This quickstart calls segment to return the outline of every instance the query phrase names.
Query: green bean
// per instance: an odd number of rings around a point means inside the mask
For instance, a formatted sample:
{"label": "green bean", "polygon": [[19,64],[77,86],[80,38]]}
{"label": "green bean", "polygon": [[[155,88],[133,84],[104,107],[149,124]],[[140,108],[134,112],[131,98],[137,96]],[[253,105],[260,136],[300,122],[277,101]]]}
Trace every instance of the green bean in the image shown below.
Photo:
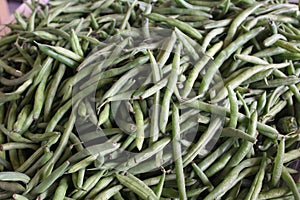
{"label": "green bean", "polygon": [[108,199],[109,199],[122,189],[124,187],[121,185],[117,185],[115,186],[114,186],[104,191],[103,191],[93,199],[97,200]]}
{"label": "green bean", "polygon": [[[245,141],[244,141],[242,145],[239,149],[231,159],[229,163],[228,162],[228,166],[233,167],[237,166],[245,157],[248,153],[253,145],[251,142]],[[248,126],[248,133],[250,136],[254,136],[256,135],[257,121],[257,113],[256,111],[252,113],[250,119]]]}
{"label": "green bean", "polygon": [[262,121],[263,123],[267,123],[266,122],[271,120],[272,116],[273,116],[280,112],[287,104],[287,102],[285,101],[280,101],[273,107],[271,108],[273,109],[270,109],[267,115],[263,116]]}
{"label": "green bean", "polygon": [[29,79],[26,81],[21,85],[13,92],[9,94],[20,94],[24,92],[33,82],[33,80],[31,79]]}
{"label": "green bean", "polygon": [[153,170],[157,169],[163,165],[169,162],[172,158],[172,154],[170,153],[164,153],[163,156],[162,160],[160,162],[158,166],[157,164],[157,160],[156,158],[152,159],[149,160],[139,164],[129,169],[128,171],[133,174],[139,174],[147,172]]}
{"label": "green bean", "polygon": [[25,191],[25,189],[23,185],[19,183],[15,182],[1,181],[0,182],[0,187],[2,190],[11,192],[16,193],[21,193]]}
{"label": "green bean", "polygon": [[209,7],[201,6],[196,6],[189,3],[184,0],[175,0],[176,4],[177,4],[181,7],[193,10],[193,9],[197,10],[210,11],[210,8]]}
{"label": "green bean", "polygon": [[[50,46],[42,44],[36,42],[36,43],[41,51],[47,55],[53,58],[58,60],[68,66],[73,68],[73,67],[77,66],[77,62],[66,56],[64,54],[60,54],[51,49]],[[71,53],[72,57],[74,54],[73,52],[73,54]]]}
{"label": "green bean", "polygon": [[45,90],[47,82],[48,75],[50,74],[50,70],[48,74],[47,74],[39,85],[36,92],[34,100],[33,113],[33,118],[34,120],[38,119],[42,111],[43,105],[44,107],[45,95]]}
{"label": "green bean", "polygon": [[295,200],[299,200],[300,199],[300,195],[298,191],[298,189],[295,182],[285,166],[284,165],[282,169],[282,173],[281,177],[283,180],[285,182],[292,192],[294,196]]}
{"label": "green bean", "polygon": [[233,187],[235,185],[232,183],[236,182],[237,179],[241,171],[246,168],[249,167],[253,166],[259,163],[261,159],[262,158],[251,158],[243,161],[229,172],[229,173],[219,185],[210,193],[203,199],[206,200],[213,199],[217,198],[229,189]]}
{"label": "green bean", "polygon": [[[154,190],[155,194],[159,200],[160,196],[161,198],[162,191],[164,187],[166,176],[166,172],[162,167],[162,174],[157,185]],[[143,182],[145,182],[144,180]]]}
{"label": "green bean", "polygon": [[203,25],[203,27],[205,30],[210,29],[212,29],[224,27],[228,26],[232,21],[233,20],[229,18],[227,19],[219,20],[211,21],[211,22],[209,21]]}
{"label": "green bean", "polygon": [[264,28],[262,27],[258,27],[244,34],[239,36],[235,41],[231,43],[224,49],[220,52],[214,61],[210,64],[206,74],[204,76],[199,89],[198,94],[202,95],[208,88],[216,72],[226,59],[228,59],[231,54],[248,41],[256,36],[260,31],[264,30]]}
{"label": "green bean", "polygon": [[14,16],[17,22],[21,25],[23,30],[26,30],[27,28],[27,23],[20,14],[19,12],[14,12]]}
{"label": "green bean", "polygon": [[170,100],[176,86],[176,83],[178,79],[178,73],[180,65],[180,58],[181,50],[182,46],[179,44],[176,49],[176,50],[172,65],[172,70],[170,75],[162,103],[162,105],[160,115],[160,121],[159,126],[161,131],[164,133],[168,120],[169,110],[170,104]]}
{"label": "green bean", "polygon": [[157,199],[157,197],[153,191],[142,181],[133,175],[128,173],[127,175],[116,174],[116,177],[120,183],[130,189],[140,197],[143,199]]}
{"label": "green bean", "polygon": [[219,157],[232,146],[234,140],[231,138],[229,138],[223,143],[213,152],[198,164],[198,167],[203,171],[204,171]]}
{"label": "green bean", "polygon": [[93,123],[91,124],[97,125],[98,121],[95,110],[94,109],[89,101],[89,100],[86,99],[84,102],[85,102],[85,106],[87,111],[87,115],[88,119]]}
{"label": "green bean", "polygon": [[281,40],[285,40],[286,42],[287,38],[280,34],[275,34],[267,38],[263,41],[264,46],[268,47],[271,46],[277,42],[275,41]]}
{"label": "green bean", "polygon": [[72,28],[71,33],[70,41],[72,48],[72,49],[75,53],[81,57],[85,56],[84,55],[84,54],[80,45],[80,43],[78,37],[73,29]]}
{"label": "green bean", "polygon": [[212,18],[212,15],[208,13],[201,10],[197,10],[195,9],[191,10],[182,8],[177,8],[159,7],[154,7],[153,10],[156,14],[157,13],[165,15],[170,15],[174,14],[183,15],[190,15],[194,17],[195,16],[203,17],[203,19],[208,18]]}
{"label": "green bean", "polygon": [[28,200],[28,198],[22,195],[18,194],[13,194],[12,197],[13,199],[18,200]]}
{"label": "green bean", "polygon": [[271,182],[273,187],[277,186],[279,182],[282,173],[283,163],[283,158],[285,151],[285,138],[282,138],[278,147],[278,149],[274,164],[274,167],[272,173],[272,178]]}
{"label": "green bean", "polygon": [[36,16],[37,11],[35,10],[34,9],[29,18],[29,22],[27,28],[27,29],[29,32],[33,32],[35,28],[35,26],[34,28],[35,24],[34,25]]}
{"label": "green bean", "polygon": [[0,125],[0,131],[7,136],[14,142],[25,143],[33,143],[32,141],[26,138],[22,137],[23,136],[18,133],[13,131],[9,131],[2,125]]}
{"label": "green bean", "polygon": [[118,81],[114,83],[108,91],[106,91],[102,98],[102,99],[101,103],[105,102],[106,99],[113,96],[119,92],[127,81],[132,77],[133,77],[144,70],[145,69],[143,65],[140,65],[130,70],[119,79],[118,80]]}
{"label": "green bean", "polygon": [[120,164],[116,169],[116,170],[123,171],[131,168],[148,159],[160,151],[170,142],[170,138],[168,137],[166,137],[154,143],[153,144],[152,146],[144,150],[140,153],[133,157],[128,159],[126,162]]}
{"label": "green bean", "polygon": [[142,111],[140,105],[137,101],[133,101],[133,107],[134,113],[136,124],[137,129],[136,132],[136,136],[135,143],[139,151],[140,149],[141,151],[143,144],[145,135],[144,130],[144,119]]}
{"label": "green bean", "polygon": [[171,54],[174,47],[175,43],[177,39],[175,31],[174,33],[173,31],[169,39],[170,40],[165,41],[165,43],[163,43],[161,50],[158,55],[157,62],[160,69],[162,69],[164,65],[165,65]]}
{"label": "green bean", "polygon": [[235,59],[239,59],[245,62],[250,63],[256,64],[259,65],[266,65],[270,64],[266,61],[260,58],[254,56],[241,54],[235,54],[234,57]]}
{"label": "green bean", "polygon": [[229,125],[227,125],[231,128],[235,128],[237,126],[238,116],[238,103],[237,103],[238,101],[236,95],[233,90],[229,85],[227,88],[229,98],[230,106],[230,118]]}
{"label": "green bean", "polygon": [[103,189],[112,182],[114,178],[111,176],[107,177],[105,177],[99,180],[95,186],[91,190],[86,197],[87,199],[92,198]]}
{"label": "green bean", "polygon": [[273,73],[274,69],[268,69],[270,70],[266,70],[258,73],[252,76],[248,79],[243,82],[242,84],[245,85],[243,84],[248,84],[256,82],[262,80],[267,78],[265,77],[268,77]]}
{"label": "green bean", "polygon": [[137,2],[136,0],[134,1],[133,1],[126,13],[123,19],[122,23],[120,27],[121,30],[124,30],[128,22],[130,16],[133,10],[135,5]]}
{"label": "green bean", "polygon": [[225,29],[224,27],[219,27],[221,28],[216,28],[211,30],[205,37],[203,40],[202,47],[203,51],[205,52],[211,41],[217,36],[224,33]]}
{"label": "green bean", "polygon": [[172,104],[172,137],[173,151],[173,155],[175,162],[176,178],[178,186],[178,190],[180,198],[181,199],[187,199],[185,185],[185,180],[184,176],[182,158],[181,151],[180,136],[179,116],[179,111],[176,105],[174,104]]}
{"label": "green bean", "polygon": [[191,56],[194,60],[198,60],[199,58],[199,56],[196,50],[197,49],[199,48],[194,48],[194,47],[191,43],[188,37],[178,29],[176,28],[175,27],[175,32],[178,38],[181,42],[183,46],[186,50],[189,55],[191,55]]}
{"label": "green bean", "polygon": [[263,180],[265,176],[265,169],[267,165],[267,157],[265,152],[263,155],[263,157],[261,163],[260,168],[257,174],[254,179],[252,184],[247,195],[245,199],[257,199],[260,192],[262,188],[263,182]]}
{"label": "green bean", "polygon": [[234,36],[237,31],[237,30],[244,20],[250,15],[254,12],[260,7],[264,4],[261,3],[259,3],[255,5],[246,9],[242,12],[232,21],[228,31],[227,34],[227,35],[224,41],[224,46],[226,47],[231,43]]}
{"label": "green bean", "polygon": [[220,117],[216,117],[216,118],[212,120],[209,126],[205,132],[202,135],[195,145],[191,148],[189,152],[183,156],[183,165],[185,166],[191,162],[203,149],[206,145],[214,136],[217,131],[221,125],[222,123],[222,119],[221,121]]}
{"label": "green bean", "polygon": [[[288,187],[284,186],[285,187],[282,187],[271,189],[267,191],[263,191],[258,195],[258,199],[262,200],[263,199],[271,199],[283,197],[284,195],[289,194],[290,190]],[[296,183],[296,184],[298,188],[299,191],[299,183]]]}
{"label": "green bean", "polygon": [[240,138],[246,140],[250,142],[254,143],[258,140],[255,137],[248,134],[241,130],[233,128],[227,127],[222,130],[221,136],[225,137],[229,137]]}
{"label": "green bean", "polygon": [[287,50],[294,53],[300,53],[300,49],[298,47],[291,43],[280,39],[278,40],[274,43],[275,45]]}
{"label": "green bean", "polygon": [[25,174],[20,172],[10,171],[3,171],[5,172],[0,172],[0,180],[3,181],[19,181],[27,184],[30,180],[30,177]]}
{"label": "green bean", "polygon": [[27,148],[35,150],[38,149],[38,145],[26,143],[14,142],[8,142],[6,143],[0,144],[0,151],[14,150],[17,149],[29,149]]}
{"label": "green bean", "polygon": [[225,168],[231,158],[233,157],[234,153],[236,153],[237,150],[234,148],[232,148],[221,156],[218,160],[205,171],[205,173],[207,177],[211,177],[217,173],[218,172]]}
{"label": "green bean", "polygon": [[59,38],[55,35],[48,32],[41,30],[39,31],[35,30],[37,31],[32,31],[33,34],[41,38],[42,39],[50,41],[57,41],[58,39]]}
{"label": "green bean", "polygon": [[33,175],[35,171],[41,167],[48,162],[53,155],[53,152],[48,149],[50,148],[46,148],[44,151],[44,153],[34,164],[33,163],[31,167],[27,169],[24,173],[28,175]]}
{"label": "green bean", "polygon": [[[77,192],[72,195],[72,198],[77,199],[78,199],[85,195],[86,194],[94,188],[96,184],[100,183],[101,182],[101,178],[103,177],[104,171],[100,170],[102,171],[98,171],[87,179],[85,181],[82,187],[82,190],[81,190]],[[105,187],[107,186],[106,184]],[[100,182],[98,181],[100,180],[100,181]]]}
{"label": "green bean", "polygon": [[35,187],[32,191],[33,194],[38,193],[40,193],[39,194],[44,192],[65,172],[70,163],[71,162],[67,161],[64,163],[52,172],[45,180]]}
{"label": "green bean", "polygon": [[98,155],[99,154],[92,154],[92,155],[75,164],[70,167],[67,172],[68,173],[73,173],[85,168],[89,165],[94,161],[97,159]]}
{"label": "green bean", "polygon": [[190,25],[176,19],[166,17],[162,15],[156,13],[152,13],[145,16],[151,20],[155,21],[164,22],[172,26],[174,26],[176,27],[183,32],[198,40],[201,40],[202,38],[202,36],[199,31],[198,31],[192,27]]}
{"label": "green bean", "polygon": [[55,191],[53,198],[54,199],[60,200],[64,200],[64,198],[66,194],[68,187],[68,179],[66,176],[64,177],[60,180],[59,185]]}
{"label": "green bean", "polygon": [[19,47],[18,41],[16,41],[15,46],[16,46],[18,50],[24,58],[28,64],[32,66],[34,65],[34,61],[31,57],[27,51],[20,46]]}
{"label": "green bean", "polygon": [[24,136],[27,138],[31,140],[36,143],[41,142],[47,140],[48,140],[52,137],[58,135],[60,135],[60,132],[46,132],[41,134],[28,132],[26,132],[25,131]]}
{"label": "green bean", "polygon": [[[248,69],[237,77],[227,83],[226,85],[230,85],[233,89],[235,88],[247,79],[257,73],[270,69],[283,68],[288,66],[288,63],[282,63],[280,64],[271,64],[266,66],[262,65],[257,65],[253,67]],[[212,102],[217,102],[225,98],[228,94],[226,88],[222,88],[221,90],[213,100]]]}
{"label": "green bean", "polygon": [[19,77],[23,76],[23,73],[20,71],[12,67],[7,64],[1,59],[0,60],[0,67],[2,68],[8,73],[14,76]]}
{"label": "green bean", "polygon": [[[269,80],[267,80],[267,83],[263,81],[258,82],[251,84],[251,87],[256,88],[260,88],[264,89],[267,88],[271,88],[278,87],[282,85],[290,85],[298,83],[300,80],[296,77],[288,77],[284,78],[281,78]],[[284,84],[279,84],[282,83]]]}
{"label": "green bean", "polygon": [[184,87],[182,95],[183,98],[186,98],[190,92],[200,72],[211,59],[215,54],[219,51],[223,44],[223,42],[219,42],[210,48],[202,58],[197,62],[189,75],[189,76]]}
{"label": "green bean", "polygon": [[212,191],[214,188],[212,184],[209,180],[206,174],[194,163],[192,163],[192,165],[193,169],[200,179],[205,186],[207,186],[209,191]]}
{"label": "green bean", "polygon": [[[157,91],[154,95],[153,109],[151,117],[150,132],[151,143],[156,141],[158,140],[159,130],[158,126],[159,126],[158,120],[159,116],[159,111],[160,95],[160,91]],[[153,77],[153,82],[157,84],[161,78],[161,71],[151,51],[148,51],[149,56],[150,58],[151,66]],[[142,99],[145,97],[141,97]],[[144,93],[145,95],[145,92]]]}
{"label": "green bean", "polygon": [[97,126],[99,126],[106,122],[109,118],[110,106],[109,102],[108,104],[105,105],[103,110],[99,115]]}
{"label": "green bean", "polygon": [[63,64],[60,64],[58,69],[56,73],[53,78],[53,80],[50,86],[49,86],[50,88],[47,93],[44,108],[44,117],[46,121],[48,121],[50,116],[51,109],[55,96],[55,95],[57,92],[58,87],[64,75],[66,68],[67,67]]}
{"label": "green bean", "polygon": [[0,46],[3,46],[12,42],[16,40],[18,36],[19,35],[12,34],[14,35],[7,35],[1,38],[0,42]]}

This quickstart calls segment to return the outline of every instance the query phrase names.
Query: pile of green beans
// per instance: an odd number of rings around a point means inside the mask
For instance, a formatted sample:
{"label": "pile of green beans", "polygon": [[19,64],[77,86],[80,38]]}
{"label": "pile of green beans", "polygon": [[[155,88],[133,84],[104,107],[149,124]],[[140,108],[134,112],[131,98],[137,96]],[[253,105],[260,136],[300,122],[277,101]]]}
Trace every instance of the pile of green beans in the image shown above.
{"label": "pile of green beans", "polygon": [[27,19],[20,13],[15,14],[16,23],[8,24],[11,32],[0,39],[0,199],[53,199],[57,200],[86,199],[102,200],[107,199],[180,199],[203,200],[224,199],[300,199],[300,179],[299,175],[300,143],[299,129],[300,119],[300,23],[299,6],[284,0],[257,1],[253,0],[215,0],[211,1],[181,0],[54,0],[43,6],[35,1],[26,4],[33,12]]}

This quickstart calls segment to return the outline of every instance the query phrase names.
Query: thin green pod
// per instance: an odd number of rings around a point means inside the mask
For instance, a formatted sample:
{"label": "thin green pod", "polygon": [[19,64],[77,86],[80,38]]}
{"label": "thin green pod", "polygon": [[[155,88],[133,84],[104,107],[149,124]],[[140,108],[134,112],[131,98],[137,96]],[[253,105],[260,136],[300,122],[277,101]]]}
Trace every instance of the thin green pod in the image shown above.
{"label": "thin green pod", "polygon": [[[287,67],[290,64],[288,63],[281,63],[279,64],[260,65],[259,65],[249,68],[242,73],[238,76],[226,83],[227,87],[229,85],[234,89],[237,87],[246,80],[255,74],[256,74],[263,71],[271,69],[278,69]],[[226,88],[222,88],[214,98],[214,99],[211,101],[215,103],[225,98],[228,96],[228,92],[227,92]]]}
{"label": "thin green pod", "polygon": [[218,148],[199,163],[198,166],[202,171],[204,171],[211,165],[221,156],[222,156],[223,152],[224,152],[228,151],[231,147],[234,141],[232,138],[230,138],[228,139],[218,147]]}
{"label": "thin green pod", "polygon": [[171,97],[175,89],[178,78],[180,63],[180,58],[182,46],[179,42],[179,44],[176,49],[175,55],[173,59],[172,68],[172,70],[168,80],[168,82],[165,93],[163,98],[160,115],[160,121],[159,125],[160,129],[164,134],[166,127],[166,126],[168,122],[169,110]]}
{"label": "thin green pod", "polygon": [[46,96],[44,108],[44,117],[46,121],[48,121],[50,117],[51,110],[55,97],[56,94],[60,83],[65,73],[66,67],[64,64],[60,64],[58,69],[52,80],[50,87]]}
{"label": "thin green pod", "polygon": [[261,190],[263,185],[263,181],[265,177],[265,172],[267,164],[267,154],[265,153],[264,152],[263,157],[261,163],[260,168],[254,179],[247,195],[245,198],[247,200],[253,200],[258,199],[258,196]]}
{"label": "thin green pod", "polygon": [[[228,86],[227,89],[229,98],[230,108],[230,118],[229,125],[227,125],[231,128],[236,128],[238,120],[238,101],[236,95],[234,91],[231,87],[232,86]],[[222,132],[223,134],[224,130],[224,128]]]}
{"label": "thin green pod", "polygon": [[96,160],[99,154],[93,154],[88,157],[73,165],[68,169],[67,173],[74,173],[80,170],[85,168],[90,165],[90,164]]}
{"label": "thin green pod", "polygon": [[112,176],[107,176],[109,177],[105,177],[99,180],[96,185],[92,188],[86,197],[87,199],[92,198],[93,198],[103,189],[113,181],[114,177]]}
{"label": "thin green pod", "polygon": [[271,182],[273,187],[277,186],[280,180],[280,179],[282,172],[285,150],[285,138],[283,137],[280,141],[274,163],[274,167],[272,173],[272,177]]}
{"label": "thin green pod", "polygon": [[133,107],[134,113],[136,124],[137,129],[136,130],[136,137],[135,142],[138,149],[139,150],[141,150],[142,149],[145,136],[144,129],[144,118],[143,113],[141,109],[141,107],[138,101],[133,101]]}
{"label": "thin green pod", "polygon": [[127,160],[126,162],[122,163],[116,167],[116,170],[122,171],[126,171],[131,168],[148,159],[160,151],[169,143],[171,139],[168,137],[164,137],[164,138],[152,144],[152,146],[144,150],[135,156],[132,157]]}
{"label": "thin green pod", "polygon": [[168,23],[169,25],[177,27],[179,29],[188,35],[189,35],[198,40],[201,40],[202,38],[202,36],[199,31],[195,29],[188,24],[183,22],[176,19],[166,17],[162,15],[156,13],[152,13],[145,16],[150,19],[150,20],[162,22]]}
{"label": "thin green pod", "polygon": [[226,127],[222,130],[221,135],[221,137],[227,137],[240,138],[250,142],[255,143],[257,141],[256,137],[253,136],[248,134],[241,130],[233,128],[227,127]]}
{"label": "thin green pod", "polygon": [[250,63],[258,65],[267,65],[270,64],[266,61],[258,57],[257,57],[250,55],[239,54],[235,54],[234,57],[236,59],[238,59],[248,63]]}
{"label": "thin green pod", "polygon": [[199,89],[198,93],[199,95],[203,95],[207,90],[215,74],[220,67],[224,62],[226,60],[240,47],[248,41],[257,36],[260,32],[264,30],[264,27],[258,27],[246,33],[241,35],[220,52],[214,61],[210,64],[206,74],[204,76]]}
{"label": "thin green pod", "polygon": [[60,181],[58,186],[55,191],[53,198],[53,199],[58,200],[64,200],[64,198],[66,195],[66,194],[68,187],[68,177],[66,176],[64,177],[60,180]]}
{"label": "thin green pod", "polygon": [[292,192],[294,196],[294,199],[296,200],[300,200],[300,194],[298,190],[297,186],[294,180],[290,174],[285,166],[284,165],[282,169],[282,173],[281,177],[283,180],[285,182]]}
{"label": "thin green pod", "polygon": [[21,193],[25,191],[25,187],[21,184],[17,182],[4,181],[0,181],[0,189],[4,190],[5,191],[16,193]]}
{"label": "thin green pod", "polygon": [[154,188],[154,192],[159,200],[160,196],[161,198],[162,191],[164,187],[166,176],[166,172],[163,168],[162,171],[163,172],[156,187]]}
{"label": "thin green pod", "polygon": [[178,186],[178,190],[180,198],[181,199],[187,199],[185,184],[185,178],[183,168],[184,170],[183,165],[181,149],[180,136],[180,131],[179,116],[179,112],[178,107],[174,104],[172,104],[172,136],[173,152],[173,156],[175,161],[176,179]]}
{"label": "thin green pod", "polygon": [[30,181],[31,178],[25,174],[20,172],[12,171],[2,171],[4,172],[0,172],[0,180],[3,181],[18,181],[22,182],[26,184]]}
{"label": "thin green pod", "polygon": [[39,194],[44,192],[60,177],[66,172],[66,170],[70,164],[70,163],[71,162],[67,161],[62,164],[62,165],[57,168],[43,181],[32,190],[32,193],[35,194]]}
{"label": "thin green pod", "polygon": [[[229,167],[234,167],[238,165],[245,157],[246,156],[253,145],[254,144],[248,141],[244,141],[242,145],[239,149],[231,159],[229,163],[228,164]],[[251,115],[250,120],[248,124],[248,134],[251,136],[256,136],[257,122],[257,113],[255,110]]]}
{"label": "thin green pod", "polygon": [[192,163],[192,165],[193,169],[204,185],[207,186],[209,191],[211,191],[215,188],[214,187],[204,172],[194,163]]}
{"label": "thin green pod", "polygon": [[[83,184],[82,189],[72,195],[72,198],[77,199],[81,198],[82,197],[86,194],[90,192],[91,191],[92,193],[92,189],[98,185],[101,182],[104,172],[103,170],[99,171],[98,171],[94,174],[86,179]],[[106,183],[108,184],[107,181]],[[106,184],[105,187],[107,186]]]}
{"label": "thin green pod", "polygon": [[114,196],[114,195],[120,191],[123,187],[122,185],[116,185],[112,187],[101,192],[100,193],[99,195],[95,196],[94,200],[107,200]]}
{"label": "thin green pod", "polygon": [[153,191],[142,181],[136,177],[130,174],[125,175],[117,174],[116,173],[116,177],[120,183],[128,188],[138,195],[140,197],[143,199],[157,199],[157,197]]}
{"label": "thin green pod", "polygon": [[68,57],[64,56],[64,54],[60,54],[51,49],[46,45],[37,43],[38,46],[41,51],[50,57],[54,58],[54,59],[58,60],[66,65],[70,67],[75,68],[78,64],[77,62]]}
{"label": "thin green pod", "polygon": [[242,22],[244,22],[246,18],[254,12],[260,7],[264,4],[261,3],[259,3],[255,5],[246,9],[243,11],[232,21],[227,34],[226,38],[224,40],[224,46],[226,47],[231,43],[233,38]]}
{"label": "thin green pod", "polygon": [[20,194],[13,194],[12,197],[13,199],[18,200],[29,200],[27,197]]}
{"label": "thin green pod", "polygon": [[74,30],[74,29],[71,30],[70,41],[72,49],[75,53],[81,57],[85,56],[84,55],[83,51],[80,44],[79,39],[77,35]]}
{"label": "thin green pod", "polygon": [[206,170],[205,173],[207,177],[211,177],[217,173],[218,172],[219,172],[226,167],[226,166],[236,151],[237,151],[236,148],[233,148],[231,149],[225,153]]}
{"label": "thin green pod", "polygon": [[229,172],[229,173],[219,185],[215,187],[215,189],[207,195],[204,199],[205,200],[212,200],[218,198],[235,185],[234,183],[237,181],[240,174],[243,169],[248,168],[257,164],[261,161],[261,158],[251,158],[243,161]]}
{"label": "thin green pod", "polygon": [[9,131],[3,126],[5,125],[0,125],[0,131],[8,137],[12,142],[27,143],[33,143],[33,141],[31,141],[31,140],[24,137],[18,133],[13,131]]}

